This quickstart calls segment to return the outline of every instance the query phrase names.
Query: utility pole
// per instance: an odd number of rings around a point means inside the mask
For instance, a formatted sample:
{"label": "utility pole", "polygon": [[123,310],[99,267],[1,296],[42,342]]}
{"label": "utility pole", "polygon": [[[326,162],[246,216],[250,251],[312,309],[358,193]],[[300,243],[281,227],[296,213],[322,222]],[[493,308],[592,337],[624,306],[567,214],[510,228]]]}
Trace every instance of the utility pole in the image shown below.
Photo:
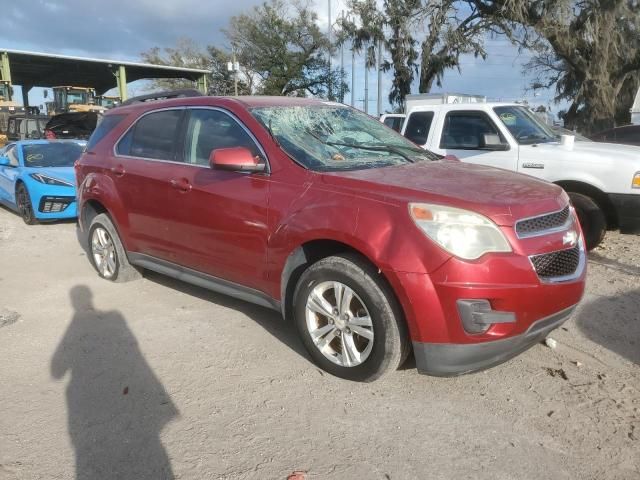
{"label": "utility pole", "polygon": [[332,57],[331,59],[332,53],[332,33],[331,10],[331,0],[328,0],[328,37],[329,49],[328,56],[329,54],[328,63],[329,70],[328,87],[328,99],[331,100],[333,96],[332,93]]}
{"label": "utility pole", "polygon": [[378,51],[377,66],[378,72],[377,83],[377,111],[379,117],[382,113],[382,63],[382,50],[383,44],[382,40],[379,40],[378,45]]}
{"label": "utility pole", "polygon": [[355,50],[352,42],[351,48],[352,56],[352,63],[351,84],[351,106],[354,107],[355,105]]}
{"label": "utility pole", "polygon": [[[342,35],[342,39],[340,43],[340,56],[341,60],[340,67],[340,102],[344,104],[344,45],[344,39]],[[344,26],[345,17],[343,9],[341,14],[342,18],[342,25]]]}
{"label": "utility pole", "polygon": [[369,90],[368,81],[368,69],[366,51],[365,49],[365,69],[364,98],[364,112],[368,114],[368,105],[369,101],[368,88]]}
{"label": "utility pole", "polygon": [[238,63],[236,57],[235,48],[233,51],[233,65],[234,85],[234,90],[235,96],[238,96],[238,77],[237,73],[238,67]]}

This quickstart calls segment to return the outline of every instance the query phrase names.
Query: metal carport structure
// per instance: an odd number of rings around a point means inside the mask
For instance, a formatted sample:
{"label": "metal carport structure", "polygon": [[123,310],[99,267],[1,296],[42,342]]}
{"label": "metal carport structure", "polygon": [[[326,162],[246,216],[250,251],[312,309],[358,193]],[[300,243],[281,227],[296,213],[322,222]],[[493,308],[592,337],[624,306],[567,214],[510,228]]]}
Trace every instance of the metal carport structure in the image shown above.
{"label": "metal carport structure", "polygon": [[99,95],[116,86],[123,101],[127,98],[126,82],[144,79],[173,78],[187,79],[196,82],[199,90],[206,94],[208,70],[148,64],[134,62],[81,57],[24,51],[0,48],[0,80],[7,80],[22,87],[24,106],[28,105],[28,92],[33,87],[47,87],[73,85],[94,88]]}

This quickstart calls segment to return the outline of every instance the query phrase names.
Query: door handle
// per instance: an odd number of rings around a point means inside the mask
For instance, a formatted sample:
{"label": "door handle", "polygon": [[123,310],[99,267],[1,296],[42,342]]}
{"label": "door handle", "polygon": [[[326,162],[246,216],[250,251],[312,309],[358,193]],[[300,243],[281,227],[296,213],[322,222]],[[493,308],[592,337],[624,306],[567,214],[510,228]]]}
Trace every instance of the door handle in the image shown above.
{"label": "door handle", "polygon": [[192,186],[187,179],[171,179],[169,182],[171,186],[172,187],[184,193],[190,191],[192,188]]}
{"label": "door handle", "polygon": [[113,167],[110,169],[113,174],[118,177],[122,177],[125,173],[125,170],[123,166],[122,165],[118,165],[115,167]]}

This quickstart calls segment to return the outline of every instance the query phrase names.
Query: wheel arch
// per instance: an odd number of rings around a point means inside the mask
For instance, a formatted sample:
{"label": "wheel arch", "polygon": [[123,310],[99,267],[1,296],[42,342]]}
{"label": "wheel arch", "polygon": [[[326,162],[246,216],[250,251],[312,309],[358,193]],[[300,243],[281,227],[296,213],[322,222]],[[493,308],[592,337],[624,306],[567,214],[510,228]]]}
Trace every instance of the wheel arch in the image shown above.
{"label": "wheel arch", "polygon": [[616,211],[607,194],[598,188],[588,183],[574,180],[562,180],[554,182],[557,185],[561,187],[567,192],[579,193],[589,197],[598,205],[605,215],[607,222],[607,228],[612,229],[618,227],[618,220]]}
{"label": "wheel arch", "polygon": [[281,274],[280,290],[282,314],[285,319],[291,319],[293,311],[293,295],[298,282],[302,274],[309,266],[326,257],[343,253],[351,253],[359,256],[377,270],[382,280],[393,296],[403,317],[402,321],[406,323],[406,317],[403,306],[391,283],[377,264],[367,255],[359,249],[347,243],[327,238],[320,238],[307,241],[293,250],[288,256]]}

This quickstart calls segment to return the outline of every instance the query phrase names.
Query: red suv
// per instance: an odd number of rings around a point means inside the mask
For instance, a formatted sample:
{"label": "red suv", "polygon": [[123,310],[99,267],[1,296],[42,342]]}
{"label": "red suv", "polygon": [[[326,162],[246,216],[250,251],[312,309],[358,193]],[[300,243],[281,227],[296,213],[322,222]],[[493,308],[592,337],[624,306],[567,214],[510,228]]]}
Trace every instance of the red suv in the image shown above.
{"label": "red suv", "polygon": [[195,97],[134,104],[109,110],[96,130],[77,166],[80,232],[92,262],[101,277],[117,282],[137,278],[141,269],[148,269],[280,311],[294,322],[311,357],[322,369],[344,378],[369,381],[397,368],[413,350],[419,372],[441,376],[456,375],[494,366],[522,352],[567,320],[584,293],[586,265],[583,236],[566,193],[556,186],[521,174],[442,159],[417,147],[373,118],[341,104],[308,99],[256,97],[236,98]]}

